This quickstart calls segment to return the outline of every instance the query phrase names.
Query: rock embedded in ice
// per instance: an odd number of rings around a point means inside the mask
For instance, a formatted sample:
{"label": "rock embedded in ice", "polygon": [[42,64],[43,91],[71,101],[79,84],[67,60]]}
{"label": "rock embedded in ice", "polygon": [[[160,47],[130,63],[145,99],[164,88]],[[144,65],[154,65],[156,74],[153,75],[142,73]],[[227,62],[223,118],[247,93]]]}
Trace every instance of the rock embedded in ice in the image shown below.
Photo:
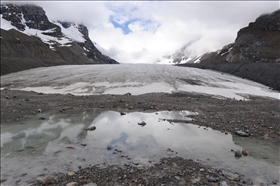
{"label": "rock embedded in ice", "polygon": [[142,127],[146,125],[146,122],[142,121],[143,122],[138,123],[138,125],[142,126]]}
{"label": "rock embedded in ice", "polygon": [[97,127],[94,126],[86,128],[87,131],[92,131],[97,129],[95,128]]}

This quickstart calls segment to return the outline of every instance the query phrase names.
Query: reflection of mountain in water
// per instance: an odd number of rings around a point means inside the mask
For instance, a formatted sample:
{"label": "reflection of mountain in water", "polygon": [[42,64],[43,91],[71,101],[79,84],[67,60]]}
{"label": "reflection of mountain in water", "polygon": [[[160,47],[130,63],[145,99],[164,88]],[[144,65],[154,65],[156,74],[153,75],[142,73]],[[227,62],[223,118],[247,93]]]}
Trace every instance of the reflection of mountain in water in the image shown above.
{"label": "reflection of mountain in water", "polygon": [[267,162],[267,163],[278,166],[280,165],[279,158],[280,151],[279,146],[279,144],[273,143],[271,141],[265,140],[261,140],[249,138],[245,138],[234,135],[232,135],[234,143],[240,146],[245,150],[249,152],[249,155],[253,157],[255,159]]}

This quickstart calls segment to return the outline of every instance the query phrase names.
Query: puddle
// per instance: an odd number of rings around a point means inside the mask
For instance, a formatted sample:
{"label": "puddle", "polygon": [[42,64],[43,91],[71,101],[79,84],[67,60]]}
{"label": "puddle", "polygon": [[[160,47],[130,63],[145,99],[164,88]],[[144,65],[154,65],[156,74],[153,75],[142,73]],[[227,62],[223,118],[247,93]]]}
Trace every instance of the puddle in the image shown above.
{"label": "puddle", "polygon": [[[252,179],[254,183],[270,183],[279,178],[279,144],[275,144],[264,141],[251,140],[251,139],[234,138],[230,134],[226,135],[218,131],[190,124],[191,120],[188,116],[196,113],[185,111],[178,112],[174,111],[165,111],[149,113],[137,112],[126,113],[126,115],[122,115],[118,112],[113,111],[89,110],[84,111],[72,109],[59,114],[49,113],[45,113],[35,116],[30,117],[19,123],[2,124],[1,129],[1,178],[6,180],[2,185],[12,185],[30,179],[43,179],[52,173],[73,171],[78,169],[78,166],[87,166],[90,164],[117,164],[122,165],[126,164],[137,165],[137,164],[149,166],[157,162],[160,158],[168,156],[180,156],[184,158],[198,160],[213,167],[225,169],[243,174]],[[236,159],[230,149],[237,150],[246,149],[251,155]],[[93,126],[97,128],[92,131],[86,129]]]}

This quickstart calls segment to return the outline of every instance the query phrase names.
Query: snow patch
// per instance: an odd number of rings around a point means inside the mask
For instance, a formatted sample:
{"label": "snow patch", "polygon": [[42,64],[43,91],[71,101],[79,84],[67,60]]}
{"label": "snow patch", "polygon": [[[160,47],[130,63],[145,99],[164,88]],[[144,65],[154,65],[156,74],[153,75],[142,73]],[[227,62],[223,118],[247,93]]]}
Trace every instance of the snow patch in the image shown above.
{"label": "snow patch", "polygon": [[198,56],[196,60],[195,59],[194,63],[200,63],[201,56]]}
{"label": "snow patch", "polygon": [[71,24],[71,26],[67,28],[67,29],[63,27],[61,23],[57,22],[53,23],[57,25],[61,28],[61,30],[62,32],[65,37],[71,40],[79,42],[85,42],[86,40],[84,38],[83,34],[78,30],[78,26],[74,24]]}
{"label": "snow patch", "polygon": [[90,51],[84,47],[83,48],[84,50],[88,52]]}
{"label": "snow patch", "polygon": [[54,23],[60,27],[62,32],[64,36],[59,38],[43,34],[46,33],[52,33],[56,31],[56,28],[49,29],[44,31],[36,29],[29,28],[26,24],[27,22],[24,17],[22,13],[21,14],[21,21],[24,26],[25,24],[25,30],[23,31],[18,30],[16,27],[11,25],[11,22],[6,20],[2,18],[3,15],[1,14],[1,28],[5,30],[15,29],[22,33],[23,33],[30,36],[35,36],[41,39],[41,41],[47,44],[51,47],[53,45],[57,44],[63,47],[70,47],[69,43],[73,42],[74,41],[81,42],[85,42],[86,41],[82,33],[78,30],[78,26],[74,24],[72,24],[69,28],[65,29],[60,23],[56,22]]}
{"label": "snow patch", "polygon": [[14,29],[18,30],[15,26],[11,25],[11,22],[6,20],[7,19],[3,19],[2,16],[3,16],[1,13],[1,28],[4,30],[9,30]]}

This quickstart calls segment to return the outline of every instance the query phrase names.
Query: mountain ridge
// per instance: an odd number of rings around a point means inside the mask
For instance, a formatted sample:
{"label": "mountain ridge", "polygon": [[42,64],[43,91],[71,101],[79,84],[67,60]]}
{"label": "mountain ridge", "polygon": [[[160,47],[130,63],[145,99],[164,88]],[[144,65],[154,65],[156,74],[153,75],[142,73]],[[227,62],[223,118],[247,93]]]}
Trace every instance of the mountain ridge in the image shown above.
{"label": "mountain ridge", "polygon": [[226,45],[223,48],[216,51],[210,52],[205,53],[198,56],[192,57],[187,53],[189,44],[185,45],[172,55],[168,55],[171,63],[177,64],[190,63],[210,63],[233,62],[280,62],[280,56],[279,52],[280,42],[280,11],[279,9],[271,13],[263,14],[256,18],[254,22],[250,22],[246,27],[242,28],[237,32],[237,36],[234,42]]}
{"label": "mountain ridge", "polygon": [[43,8],[36,5],[28,4],[24,5],[10,4],[3,4],[0,9],[1,17],[1,75],[28,69],[32,68],[57,65],[78,64],[118,64],[118,62],[108,56],[102,54],[95,46],[89,37],[87,27],[82,24],[77,24],[69,22],[61,21],[50,22],[47,17]]}
{"label": "mountain ridge", "polygon": [[231,74],[261,83],[279,91],[280,89],[280,51],[279,53],[280,45],[280,11],[279,9],[269,14],[264,14],[260,16],[253,22],[249,23],[247,27],[242,28],[238,31],[237,36],[234,42],[225,46],[220,50],[214,52],[210,52],[202,55],[198,64],[190,63],[178,64],[178,66],[193,67],[205,69],[209,69]]}

